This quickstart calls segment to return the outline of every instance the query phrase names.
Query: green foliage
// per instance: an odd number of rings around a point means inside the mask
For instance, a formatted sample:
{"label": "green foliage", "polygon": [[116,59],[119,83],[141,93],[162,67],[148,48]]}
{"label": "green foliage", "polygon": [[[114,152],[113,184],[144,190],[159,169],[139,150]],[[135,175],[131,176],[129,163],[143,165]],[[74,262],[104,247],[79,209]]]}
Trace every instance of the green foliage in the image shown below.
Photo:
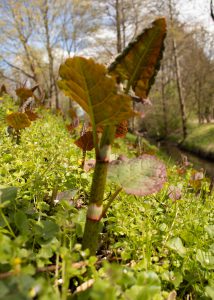
{"label": "green foliage", "polygon": [[0,203],[7,201],[12,201],[16,199],[17,193],[17,188],[15,187],[6,187],[0,186]]}
{"label": "green foliage", "polygon": [[[1,181],[3,185],[0,189],[0,240],[1,244],[0,257],[0,275],[7,276],[1,283],[0,299],[33,299],[35,295],[42,299],[59,299],[58,288],[54,288],[54,279],[42,275],[38,269],[48,265],[54,264],[57,256],[63,263],[62,271],[58,272],[59,279],[67,266],[79,260],[82,255],[79,249],[74,248],[83,225],[82,220],[85,216],[85,208],[78,214],[78,204],[86,195],[90,179],[90,175],[86,178],[79,167],[79,162],[81,154],[74,145],[72,147],[72,140],[65,128],[63,120],[42,110],[39,119],[23,132],[20,144],[14,144],[13,140],[5,134],[5,128],[1,127],[0,149]],[[68,193],[57,192],[66,190],[75,191]],[[76,274],[81,274],[82,270],[74,270]]]}
{"label": "green foliage", "polygon": [[12,112],[13,111],[17,111],[17,107],[18,108],[15,104],[14,101],[9,95],[5,94],[4,95],[0,97],[0,129],[1,129],[5,126],[6,122],[6,118],[7,114]]}
{"label": "green foliage", "polygon": [[[149,134],[147,135],[156,139],[160,139],[165,138],[165,117],[166,117],[168,133],[167,133],[170,138],[177,135],[179,140],[181,133],[180,129],[181,127],[181,121],[180,114],[175,114],[175,111],[179,111],[180,107],[179,106],[179,102],[178,97],[176,91],[176,83],[170,83],[165,87],[164,94],[164,99],[166,103],[167,110],[165,116],[163,109],[163,100],[161,92],[161,87],[159,88],[152,89],[150,95],[150,99],[152,99],[152,103],[153,105],[149,107],[145,107],[145,117],[142,121],[140,125],[141,130],[144,130]],[[160,77],[159,80],[160,82]]]}
{"label": "green foliage", "polygon": [[122,267],[118,265],[105,263],[101,274],[101,279],[96,280],[92,288],[87,293],[81,293],[74,299],[90,299],[97,300],[101,299],[110,300],[114,300],[118,299],[125,300],[125,299],[136,300],[144,299],[148,300],[157,299],[161,299],[161,285],[160,280],[155,272],[149,271],[138,273],[140,272],[135,271],[129,267]]}
{"label": "green foliage", "polygon": [[[121,194],[118,200],[110,210],[106,222],[108,232],[106,240],[110,239],[111,243],[110,249],[114,252],[116,261],[124,261],[131,264],[133,269],[140,270],[151,270],[155,272],[162,281],[162,290],[177,289],[178,299],[184,299],[187,294],[194,295],[195,300],[206,293],[207,288],[210,292],[213,290],[205,286],[213,286],[213,240],[212,236],[213,216],[213,194],[209,195],[209,188],[205,194],[201,193],[196,195],[189,185],[189,180],[191,176],[191,170],[184,175],[178,176],[176,166],[169,168],[169,182],[161,192],[154,196],[140,197],[128,196]],[[168,195],[168,189],[171,184],[175,184],[178,182],[182,187],[182,196],[180,200],[172,201]],[[202,189],[210,183],[204,182]]]}
{"label": "green foliage", "polygon": [[[213,195],[209,195],[209,184],[205,179],[196,193],[189,183],[192,175],[191,169],[185,175],[178,175],[176,166],[168,168],[169,183],[158,194],[142,197],[138,197],[121,193],[103,220],[102,244],[99,259],[94,257],[88,258],[88,252],[82,251],[80,243],[83,235],[88,197],[91,181],[91,173],[85,174],[79,167],[82,153],[73,143],[73,139],[66,130],[62,119],[41,110],[39,119],[23,132],[20,144],[16,145],[5,133],[6,124],[1,128],[0,143],[1,186],[0,237],[0,299],[63,299],[113,299],[130,300],[143,299],[166,299],[175,289],[179,300],[189,297],[212,299],[213,291]],[[168,197],[168,187],[180,183],[182,198],[174,202]],[[118,139],[119,149],[113,149],[113,155],[123,149],[125,153],[133,138],[129,136],[126,140]],[[105,199],[112,188],[112,184],[107,186]],[[102,257],[106,260],[113,261],[116,264],[104,263]],[[129,150],[129,155],[135,155],[136,149]],[[86,283],[86,288],[80,287]],[[57,270],[52,266],[59,266]],[[87,289],[87,282],[91,284]]]}

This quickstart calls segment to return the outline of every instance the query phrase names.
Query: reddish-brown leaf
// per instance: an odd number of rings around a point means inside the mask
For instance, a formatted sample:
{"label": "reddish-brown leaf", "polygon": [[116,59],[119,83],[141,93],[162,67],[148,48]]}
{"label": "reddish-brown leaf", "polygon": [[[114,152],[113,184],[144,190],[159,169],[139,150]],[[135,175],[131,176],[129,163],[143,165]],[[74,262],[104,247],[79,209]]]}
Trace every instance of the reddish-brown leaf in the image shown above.
{"label": "reddish-brown leaf", "polygon": [[90,131],[88,131],[77,140],[74,143],[80,148],[84,151],[90,151],[94,148],[93,137],[93,133]]}
{"label": "reddish-brown leaf", "polygon": [[2,94],[7,94],[7,90],[5,85],[3,83],[0,90],[0,97],[4,95]]}
{"label": "reddish-brown leaf", "polygon": [[8,125],[17,130],[23,129],[30,126],[31,122],[28,117],[26,113],[16,112],[9,114],[6,118]]}
{"label": "reddish-brown leaf", "polygon": [[22,103],[26,101],[29,98],[33,96],[33,92],[32,90],[27,88],[22,87],[17,89],[16,90],[16,94],[20,99],[22,102]]}
{"label": "reddish-brown leaf", "polygon": [[131,86],[136,96],[146,99],[149,93],[151,87],[154,82],[155,77],[159,69],[163,51],[164,45],[164,41],[166,34],[166,22],[165,18],[159,18],[153,22],[151,26],[142,32],[135,40],[130,43],[109,67],[109,73],[115,76],[121,82],[127,82],[127,91],[129,91]]}
{"label": "reddish-brown leaf", "polygon": [[25,113],[28,117],[30,121],[34,121],[39,118],[38,114],[37,114],[34,112],[30,110],[26,110]]}
{"label": "reddish-brown leaf", "polygon": [[76,111],[74,108],[70,108],[68,111],[68,113],[71,118],[71,119],[78,118]]}
{"label": "reddish-brown leaf", "polygon": [[74,127],[72,123],[71,124],[67,124],[66,127],[69,132],[72,133],[75,127]]}
{"label": "reddish-brown leaf", "polygon": [[128,123],[126,120],[117,125],[116,130],[115,137],[117,138],[121,138],[125,137],[128,131]]}

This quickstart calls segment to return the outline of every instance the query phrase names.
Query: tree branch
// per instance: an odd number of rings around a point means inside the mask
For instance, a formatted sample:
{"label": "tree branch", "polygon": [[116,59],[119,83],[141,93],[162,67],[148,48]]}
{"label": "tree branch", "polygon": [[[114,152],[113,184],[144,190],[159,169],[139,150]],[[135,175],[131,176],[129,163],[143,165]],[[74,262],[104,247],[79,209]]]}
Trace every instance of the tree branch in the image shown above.
{"label": "tree branch", "polygon": [[0,76],[7,80],[11,81],[15,83],[20,84],[21,82],[17,80],[11,78],[1,73]]}
{"label": "tree branch", "polygon": [[3,60],[6,64],[12,68],[13,68],[19,71],[25,75],[26,76],[34,80],[35,79],[34,76],[33,76],[25,71],[19,67],[14,65],[5,59],[3,57]]}

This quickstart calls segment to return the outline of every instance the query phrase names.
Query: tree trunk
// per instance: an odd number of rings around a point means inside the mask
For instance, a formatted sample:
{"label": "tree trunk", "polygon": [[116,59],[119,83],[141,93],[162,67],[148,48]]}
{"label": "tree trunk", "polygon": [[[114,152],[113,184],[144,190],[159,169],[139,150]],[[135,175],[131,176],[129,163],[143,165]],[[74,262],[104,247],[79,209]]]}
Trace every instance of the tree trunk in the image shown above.
{"label": "tree trunk", "polygon": [[179,61],[177,51],[177,47],[175,38],[173,32],[173,28],[174,28],[173,24],[173,20],[172,7],[171,0],[169,0],[169,10],[170,18],[172,33],[172,48],[174,61],[176,80],[177,88],[179,101],[180,107],[181,116],[182,124],[182,129],[183,139],[185,139],[187,135],[187,124],[186,126],[187,120],[186,113],[185,100],[183,92],[182,82],[181,77]]}
{"label": "tree trunk", "polygon": [[119,54],[122,50],[122,46],[121,31],[121,9],[120,0],[116,0],[116,23],[117,39],[117,51]]}
{"label": "tree trunk", "polygon": [[[35,83],[39,85],[39,81],[38,78],[37,74],[35,70],[34,64],[29,51],[28,46],[28,38],[25,37],[20,27],[20,25],[18,21],[17,22],[17,17],[13,7],[10,5],[11,12],[13,17],[13,19],[16,25],[16,31],[17,29],[19,39],[22,45],[25,52],[26,58],[28,62],[30,70],[31,70],[32,74],[32,76],[28,77],[32,79]],[[40,86],[38,86],[38,90],[40,97],[42,94],[42,90],[41,92]]]}
{"label": "tree trunk", "polygon": [[121,7],[122,5],[121,9],[122,21],[121,19],[122,27],[122,48],[124,49],[126,45],[126,28],[125,17],[125,13],[124,0],[121,0]]}
{"label": "tree trunk", "polygon": [[133,0],[131,1],[132,3],[132,7],[134,11],[134,21],[133,19],[135,27],[134,32],[134,37],[137,35],[138,31],[139,19],[138,21],[139,16],[138,9],[135,4]]}
{"label": "tree trunk", "polygon": [[186,121],[187,123],[186,112],[185,101],[183,93],[182,84],[181,80],[180,69],[177,53],[176,43],[173,37],[173,45],[174,59],[176,74],[176,80],[178,93],[180,108],[181,113],[182,125],[183,139],[185,139],[187,135],[187,128]]}
{"label": "tree trunk", "polygon": [[166,100],[165,95],[165,91],[164,74],[164,67],[162,63],[161,72],[162,70],[161,77],[161,96],[162,100],[163,116],[164,131],[164,135],[166,138],[168,134],[168,130],[167,113]]}
{"label": "tree trunk", "polygon": [[48,13],[49,9],[47,0],[45,0],[44,7],[44,9],[42,9],[44,26],[45,28],[46,46],[47,51],[48,55],[49,63],[49,82],[50,80],[49,95],[51,99],[52,98],[53,92],[54,89],[55,102],[55,105],[56,109],[59,109],[58,89],[57,87],[56,80],[54,74],[54,62],[51,45],[50,40],[50,36],[48,20]]}
{"label": "tree trunk", "polygon": [[202,124],[202,120],[203,120],[202,116],[201,105],[201,85],[199,81],[197,81],[197,85],[195,89],[195,97],[197,102],[197,106],[198,122],[200,124]]}

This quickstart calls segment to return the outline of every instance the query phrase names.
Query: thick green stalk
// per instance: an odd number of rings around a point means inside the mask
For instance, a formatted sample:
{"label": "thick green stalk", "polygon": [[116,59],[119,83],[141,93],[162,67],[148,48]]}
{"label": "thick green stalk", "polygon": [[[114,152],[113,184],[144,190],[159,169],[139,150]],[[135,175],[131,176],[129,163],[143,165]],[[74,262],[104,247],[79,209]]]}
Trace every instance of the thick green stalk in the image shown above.
{"label": "thick green stalk", "polygon": [[82,245],[84,249],[89,249],[91,255],[95,255],[98,247],[100,228],[100,221],[102,217],[103,209],[103,202],[106,183],[108,166],[111,150],[111,145],[114,139],[115,131],[115,126],[106,126],[103,133],[98,153],[97,154],[91,189],[86,221],[84,232]]}
{"label": "thick green stalk", "polygon": [[85,251],[85,249],[89,249],[90,251],[90,255],[96,255],[96,251],[97,251],[99,243],[99,235],[101,230],[101,226],[100,221],[93,221],[87,218],[86,221],[83,238],[82,247]]}

